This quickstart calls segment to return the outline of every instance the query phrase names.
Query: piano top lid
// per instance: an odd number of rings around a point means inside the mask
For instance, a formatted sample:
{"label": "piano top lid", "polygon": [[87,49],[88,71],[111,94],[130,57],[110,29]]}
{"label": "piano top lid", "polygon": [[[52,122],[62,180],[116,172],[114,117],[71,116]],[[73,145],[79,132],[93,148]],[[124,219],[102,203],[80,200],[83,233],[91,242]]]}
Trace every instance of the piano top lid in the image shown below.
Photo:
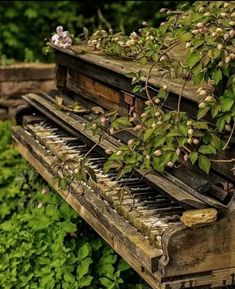
{"label": "piano top lid", "polygon": [[[91,48],[87,46],[77,45],[73,45],[70,49],[66,49],[60,48],[52,44],[48,44],[55,50],[75,57],[83,60],[87,62],[122,75],[126,76],[128,79],[127,74],[131,72],[137,72],[141,70],[147,75],[150,68],[152,64],[148,63],[142,66],[137,60],[132,60],[124,57],[116,56],[111,56],[103,52],[91,50]],[[163,77],[163,73],[157,71],[157,67],[155,66],[152,71],[151,76],[149,80],[149,84],[157,88],[167,85],[169,91],[178,95],[182,94],[182,96],[194,102],[198,103],[199,101],[197,90],[200,87],[195,85],[190,81],[187,82],[182,93],[183,81],[182,79]],[[184,58],[185,48],[181,45],[176,49],[172,50],[172,53],[178,58]],[[213,89],[213,82],[211,80],[208,84],[204,83],[200,85],[206,87]],[[145,76],[140,79],[144,82],[146,80],[146,76]]]}

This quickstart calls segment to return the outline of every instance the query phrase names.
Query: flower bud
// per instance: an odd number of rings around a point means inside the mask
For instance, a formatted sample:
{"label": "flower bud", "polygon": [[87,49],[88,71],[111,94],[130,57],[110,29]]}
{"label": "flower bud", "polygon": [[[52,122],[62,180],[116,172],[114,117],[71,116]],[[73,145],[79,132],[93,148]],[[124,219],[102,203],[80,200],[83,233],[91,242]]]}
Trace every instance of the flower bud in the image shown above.
{"label": "flower bud", "polygon": [[165,55],[164,55],[160,57],[159,61],[161,62],[167,60],[167,56]]}
{"label": "flower bud", "polygon": [[158,157],[162,155],[162,150],[157,149],[159,150],[154,151],[154,156]]}
{"label": "flower bud", "polygon": [[135,45],[137,41],[134,39],[130,39],[129,42],[131,46],[134,46]]}
{"label": "flower bud", "polygon": [[186,44],[186,48],[192,47],[190,46],[192,45],[191,42],[187,42]]}
{"label": "flower bud", "polygon": [[227,17],[228,15],[229,14],[224,12],[220,14],[222,18],[223,17]]}
{"label": "flower bud", "polygon": [[161,8],[160,11],[161,13],[165,13],[167,10],[167,8]]}
{"label": "flower bud", "polygon": [[114,134],[115,131],[114,128],[110,128],[109,132],[110,132],[111,135]]}
{"label": "flower bud", "polygon": [[212,96],[207,96],[205,99],[206,102],[210,103],[215,101],[215,98]]}
{"label": "flower bud", "polygon": [[138,125],[134,127],[134,131],[137,131],[141,129],[142,127],[142,125]]}
{"label": "flower bud", "polygon": [[186,126],[191,126],[192,125],[192,121],[190,120],[188,120],[186,124],[188,125]]}
{"label": "flower bud", "polygon": [[201,96],[205,96],[207,94],[206,90],[201,90],[199,94]]}
{"label": "flower bud", "polygon": [[200,102],[198,106],[200,109],[201,107],[201,109],[206,107],[206,103],[204,102]]}
{"label": "flower bud", "polygon": [[191,136],[192,134],[193,136],[194,130],[193,129],[188,129],[187,134]]}
{"label": "flower bud", "polygon": [[223,38],[225,39],[223,40],[227,40],[230,36],[229,33],[225,33]]}
{"label": "flower bud", "polygon": [[116,153],[117,156],[120,156],[122,153],[121,149],[120,151],[119,149]]}
{"label": "flower bud", "polygon": [[231,53],[230,56],[231,60],[234,60],[235,58],[235,54],[233,53]]}
{"label": "flower bud", "polygon": [[217,46],[217,47],[220,51],[223,47],[223,46],[220,42]]}
{"label": "flower bud", "polygon": [[155,98],[154,101],[157,105],[158,104],[162,101],[158,98]]}
{"label": "flower bud", "polygon": [[216,36],[216,32],[212,32],[211,34],[213,38]]}
{"label": "flower bud", "polygon": [[106,117],[101,117],[101,119],[100,120],[102,125],[106,125],[105,124],[107,120]]}
{"label": "flower bud", "polygon": [[150,160],[150,155],[146,155],[146,159],[149,160]]}
{"label": "flower bud", "polygon": [[96,129],[97,128],[97,124],[95,123],[92,124],[92,129]]}
{"label": "flower bud", "polygon": [[190,156],[186,153],[185,153],[183,158],[185,162],[186,161],[187,161],[189,157]]}
{"label": "flower bud", "polygon": [[226,124],[224,128],[225,128],[226,131],[231,132],[232,129],[230,125],[228,124]]}
{"label": "flower bud", "polygon": [[228,34],[230,38],[234,38],[235,36],[235,30],[233,29],[231,29],[228,33]]}
{"label": "flower bud", "polygon": [[230,21],[229,24],[231,26],[235,26],[235,21]]}
{"label": "flower bud", "polygon": [[179,156],[181,152],[180,148],[177,148],[176,151],[176,155]]}
{"label": "flower bud", "polygon": [[227,1],[226,3],[224,3],[223,7],[226,8],[230,5],[229,4]]}
{"label": "flower bud", "polygon": [[147,26],[147,22],[145,21],[143,21],[142,24],[143,26]]}
{"label": "flower bud", "polygon": [[174,163],[172,162],[168,162],[167,165],[168,167],[172,168],[174,165]]}
{"label": "flower bud", "polygon": [[162,121],[158,121],[157,124],[159,126],[163,125],[162,124]]}
{"label": "flower bud", "polygon": [[143,118],[147,116],[147,113],[145,112],[141,114],[141,118]]}
{"label": "flower bud", "polygon": [[210,12],[207,12],[203,14],[204,17],[208,17],[212,15],[211,14]]}
{"label": "flower bud", "polygon": [[49,191],[45,188],[43,188],[42,191],[42,195],[46,195],[48,192]]}
{"label": "flower bud", "polygon": [[148,101],[145,101],[146,106],[147,105],[151,105],[151,101],[150,100],[146,100]]}
{"label": "flower bud", "polygon": [[227,63],[228,64],[231,60],[230,56],[229,56],[225,58],[225,63]]}
{"label": "flower bud", "polygon": [[155,114],[156,117],[159,117],[161,114],[158,110]]}
{"label": "flower bud", "polygon": [[44,207],[44,203],[43,202],[39,202],[37,208],[39,209]]}
{"label": "flower bud", "polygon": [[156,124],[154,123],[150,126],[154,129],[156,128]]}
{"label": "flower bud", "polygon": [[193,144],[195,145],[199,144],[199,139],[195,138],[193,140]]}
{"label": "flower bud", "polygon": [[197,23],[196,27],[199,28],[200,28],[204,27],[204,23],[200,22],[198,23]]}
{"label": "flower bud", "polygon": [[216,30],[217,33],[222,33],[223,31],[219,26]]}
{"label": "flower bud", "polygon": [[134,142],[134,139],[130,139],[127,144],[129,145],[127,146],[131,146]]}
{"label": "flower bud", "polygon": [[199,30],[195,29],[196,30],[192,30],[192,34],[197,35],[199,32]]}
{"label": "flower bud", "polygon": [[192,144],[192,138],[188,138],[187,141],[188,144]]}
{"label": "flower bud", "polygon": [[79,169],[77,167],[74,171],[74,174],[78,174],[79,173]]}

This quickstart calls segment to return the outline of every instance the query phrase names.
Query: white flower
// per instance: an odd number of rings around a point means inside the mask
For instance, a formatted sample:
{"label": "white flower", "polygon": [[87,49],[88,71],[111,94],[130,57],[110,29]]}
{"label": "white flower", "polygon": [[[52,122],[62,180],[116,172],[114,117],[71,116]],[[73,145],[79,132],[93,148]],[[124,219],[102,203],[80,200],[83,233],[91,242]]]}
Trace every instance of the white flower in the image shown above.
{"label": "white flower", "polygon": [[59,26],[56,28],[56,32],[58,35],[62,35],[63,31],[63,26]]}

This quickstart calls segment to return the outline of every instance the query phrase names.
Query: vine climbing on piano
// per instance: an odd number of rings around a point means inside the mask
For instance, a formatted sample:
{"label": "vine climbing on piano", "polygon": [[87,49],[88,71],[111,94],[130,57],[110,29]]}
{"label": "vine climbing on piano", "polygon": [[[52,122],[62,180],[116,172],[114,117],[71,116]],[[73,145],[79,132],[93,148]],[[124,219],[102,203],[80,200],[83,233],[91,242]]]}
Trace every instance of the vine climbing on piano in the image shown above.
{"label": "vine climbing on piano", "polygon": [[[116,55],[138,61],[143,65],[149,66],[149,70],[146,76],[143,71],[129,73],[128,77],[132,78],[133,93],[145,93],[148,99],[145,103],[144,111],[139,117],[134,113],[126,117],[119,117],[115,111],[107,113],[100,111],[93,118],[90,124],[85,128],[101,135],[108,132],[112,137],[124,132],[130,137],[126,144],[121,145],[116,152],[106,152],[111,154],[105,165],[105,171],[115,167],[119,172],[119,177],[136,169],[151,171],[163,172],[167,167],[179,167],[189,161],[193,165],[197,164],[201,170],[208,174],[213,163],[218,162],[229,162],[234,163],[235,159],[218,159],[217,155],[228,148],[234,140],[233,137],[235,129],[235,38],[235,3],[222,1],[196,1],[193,5],[183,4],[180,9],[173,11],[164,8],[160,11],[166,14],[167,18],[158,28],[150,27],[144,22],[143,27],[127,36],[122,33],[113,33],[112,29],[98,30],[92,34],[86,44],[87,49],[94,50],[100,50],[112,55]],[[198,106],[197,119],[193,118],[181,109],[181,99],[184,94],[185,87],[188,82],[192,82],[199,87],[197,91]],[[176,110],[168,111],[162,108],[170,92],[165,82],[166,77],[181,79],[181,91],[179,95]],[[162,87],[153,95],[150,82],[153,69],[162,75]],[[68,49],[78,51],[76,45],[72,45]],[[182,58],[182,50],[185,56]]]}

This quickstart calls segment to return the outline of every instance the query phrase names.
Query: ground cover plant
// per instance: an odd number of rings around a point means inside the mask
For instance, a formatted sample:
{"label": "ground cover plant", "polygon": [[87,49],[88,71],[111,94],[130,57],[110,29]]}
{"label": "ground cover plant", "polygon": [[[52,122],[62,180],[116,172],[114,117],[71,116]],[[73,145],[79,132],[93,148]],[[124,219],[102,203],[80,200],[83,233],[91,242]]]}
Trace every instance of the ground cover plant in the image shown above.
{"label": "ground cover plant", "polygon": [[8,289],[13,288],[35,288],[39,289],[72,288],[129,288],[137,289],[146,288],[137,276],[121,258],[108,246],[97,235],[55,192],[50,189],[42,179],[26,162],[13,147],[11,143],[11,129],[12,121],[0,122],[0,288]]}

